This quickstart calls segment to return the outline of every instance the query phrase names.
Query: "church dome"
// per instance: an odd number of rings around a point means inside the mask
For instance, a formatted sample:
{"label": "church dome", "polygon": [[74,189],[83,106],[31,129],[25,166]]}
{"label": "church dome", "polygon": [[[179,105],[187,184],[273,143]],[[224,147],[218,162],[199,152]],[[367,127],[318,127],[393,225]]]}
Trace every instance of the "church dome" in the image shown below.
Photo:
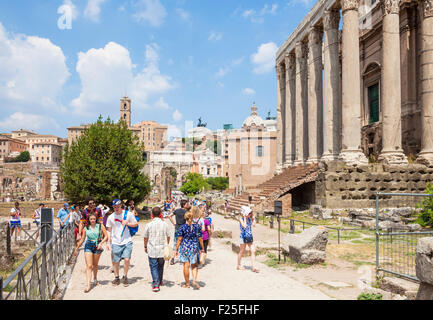
{"label": "church dome", "polygon": [[247,117],[243,123],[243,128],[248,127],[254,126],[259,127],[264,127],[265,123],[263,119],[258,115],[257,110],[255,103],[254,103],[251,109],[251,113],[249,117]]}

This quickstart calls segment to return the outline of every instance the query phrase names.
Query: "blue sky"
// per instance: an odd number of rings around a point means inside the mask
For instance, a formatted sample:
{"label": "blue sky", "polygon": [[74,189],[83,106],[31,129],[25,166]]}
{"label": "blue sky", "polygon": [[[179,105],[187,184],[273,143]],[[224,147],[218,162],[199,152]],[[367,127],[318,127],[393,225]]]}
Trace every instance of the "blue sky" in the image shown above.
{"label": "blue sky", "polygon": [[313,1],[306,0],[266,1],[202,0],[18,0],[0,1],[0,133],[22,128],[32,129],[41,133],[67,137],[66,127],[95,121],[99,114],[118,120],[120,99],[126,92],[132,100],[132,123],[150,119],[169,126],[169,135],[181,135],[186,121],[195,121],[201,116],[211,130],[221,129],[226,122],[240,128],[254,100],[264,118],[269,110],[275,116],[276,104],[275,53],[312,7]]}

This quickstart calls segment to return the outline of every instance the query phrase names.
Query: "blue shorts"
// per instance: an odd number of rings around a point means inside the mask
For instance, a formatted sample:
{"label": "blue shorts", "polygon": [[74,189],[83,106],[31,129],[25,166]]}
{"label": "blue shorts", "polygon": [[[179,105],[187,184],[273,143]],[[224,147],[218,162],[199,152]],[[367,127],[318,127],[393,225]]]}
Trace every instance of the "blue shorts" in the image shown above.
{"label": "blue shorts", "polygon": [[10,221],[10,225],[11,229],[15,228],[19,227],[17,228],[21,228],[21,224],[20,220],[18,221]]}
{"label": "blue shorts", "polygon": [[196,253],[195,253],[188,255],[179,254],[179,262],[183,263],[188,262],[191,264],[189,265],[193,265],[199,262],[200,258],[200,252]]}
{"label": "blue shorts", "polygon": [[87,240],[85,244],[84,251],[85,253],[100,254],[104,251],[102,250],[97,250],[97,247],[96,242]]}
{"label": "blue shorts", "polygon": [[178,232],[179,231],[175,230],[173,241],[173,251],[177,250],[176,249],[176,246],[178,238]]}
{"label": "blue shorts", "polygon": [[34,220],[34,223],[39,227],[41,224],[41,222],[36,220]]}
{"label": "blue shorts", "polygon": [[123,259],[129,259],[131,258],[133,245],[132,241],[127,244],[123,245],[118,245],[112,244],[112,250],[113,262],[116,263],[120,262]]}

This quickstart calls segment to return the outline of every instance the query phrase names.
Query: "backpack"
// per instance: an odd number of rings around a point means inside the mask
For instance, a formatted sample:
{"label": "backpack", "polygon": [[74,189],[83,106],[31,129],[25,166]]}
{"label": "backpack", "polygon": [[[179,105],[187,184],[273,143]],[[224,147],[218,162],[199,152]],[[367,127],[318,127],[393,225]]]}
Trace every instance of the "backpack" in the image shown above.
{"label": "backpack", "polygon": [[[137,227],[129,227],[128,225],[128,227],[131,237],[135,235],[138,231],[138,224]],[[127,218],[128,210],[125,210],[123,220],[126,220]],[[123,234],[126,228],[127,227],[125,227],[122,232],[121,237],[123,237]],[[137,217],[135,217],[138,223],[139,219],[138,217]]]}

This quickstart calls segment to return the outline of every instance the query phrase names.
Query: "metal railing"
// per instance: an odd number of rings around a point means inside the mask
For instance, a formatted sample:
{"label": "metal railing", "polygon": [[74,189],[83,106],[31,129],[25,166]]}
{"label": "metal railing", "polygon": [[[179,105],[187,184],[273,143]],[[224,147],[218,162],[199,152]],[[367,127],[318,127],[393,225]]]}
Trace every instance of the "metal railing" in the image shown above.
{"label": "metal railing", "polygon": [[[414,216],[419,213],[419,206],[423,201],[429,197],[433,197],[433,194],[419,194],[397,193],[377,193],[376,198],[376,272],[378,277],[380,272],[389,273],[397,276],[415,281],[419,281],[416,275],[416,267],[415,262],[417,241],[422,237],[433,237],[433,231],[408,231],[401,227],[380,228],[380,221],[385,219],[385,213],[380,211],[381,200],[385,202],[390,200],[394,197],[398,197],[398,200],[391,201],[383,208],[392,206],[400,209],[407,208],[408,216],[403,218],[407,220],[413,220]],[[399,220],[400,218],[395,215],[393,219]],[[380,229],[387,231],[380,233]]]}
{"label": "metal railing", "polygon": [[75,245],[75,241],[73,229],[73,224],[69,224],[62,230],[56,232],[53,228],[54,234],[51,240],[46,243],[40,244],[26,259],[6,280],[0,279],[0,299],[9,300],[48,300],[52,299],[61,277],[73,252]]}

